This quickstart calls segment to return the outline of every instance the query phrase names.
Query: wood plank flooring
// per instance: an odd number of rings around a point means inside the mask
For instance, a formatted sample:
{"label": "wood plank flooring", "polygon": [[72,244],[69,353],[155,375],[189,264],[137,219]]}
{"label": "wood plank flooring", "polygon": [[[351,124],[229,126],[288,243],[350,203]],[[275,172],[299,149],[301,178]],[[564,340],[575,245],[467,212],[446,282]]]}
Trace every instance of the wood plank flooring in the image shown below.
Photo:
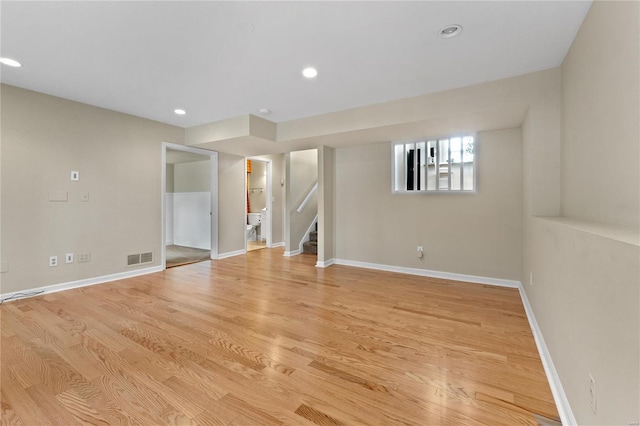
{"label": "wood plank flooring", "polygon": [[282,257],[282,249],[262,250],[219,261],[207,261],[134,278],[5,303],[0,308],[1,340],[1,423],[29,425],[118,424],[291,425],[538,425],[534,415],[555,419],[558,415],[517,290],[339,266],[315,268],[315,256]]}

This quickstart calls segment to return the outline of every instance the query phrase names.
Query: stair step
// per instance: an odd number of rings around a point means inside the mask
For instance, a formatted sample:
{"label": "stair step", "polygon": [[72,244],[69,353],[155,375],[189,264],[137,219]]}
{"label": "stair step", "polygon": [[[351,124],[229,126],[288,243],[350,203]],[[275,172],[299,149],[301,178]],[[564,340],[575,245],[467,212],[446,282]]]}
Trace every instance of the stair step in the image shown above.
{"label": "stair step", "polygon": [[304,243],[303,244],[303,253],[317,254],[317,241],[308,241]]}
{"label": "stair step", "polygon": [[309,233],[310,239],[310,241],[317,241],[317,237],[318,233],[317,231],[312,231]]}

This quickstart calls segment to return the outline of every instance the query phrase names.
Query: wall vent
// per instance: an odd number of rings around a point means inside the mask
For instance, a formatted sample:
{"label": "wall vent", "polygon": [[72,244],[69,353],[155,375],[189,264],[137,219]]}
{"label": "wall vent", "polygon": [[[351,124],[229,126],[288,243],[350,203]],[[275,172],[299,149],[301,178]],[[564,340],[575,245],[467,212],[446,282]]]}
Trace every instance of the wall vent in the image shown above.
{"label": "wall vent", "polygon": [[136,254],[132,254],[127,256],[127,266],[133,266],[141,264],[152,263],[153,261],[153,252],[145,252],[147,253]]}

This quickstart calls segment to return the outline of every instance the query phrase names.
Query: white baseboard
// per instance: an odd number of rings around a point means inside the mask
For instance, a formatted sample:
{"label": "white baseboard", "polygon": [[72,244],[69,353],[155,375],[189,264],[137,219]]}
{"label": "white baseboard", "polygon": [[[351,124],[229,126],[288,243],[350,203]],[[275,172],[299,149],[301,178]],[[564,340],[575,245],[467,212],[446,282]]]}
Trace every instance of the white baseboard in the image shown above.
{"label": "white baseboard", "polygon": [[235,251],[218,254],[217,259],[219,260],[223,259],[240,255],[246,254],[246,250],[244,249],[240,249],[242,250],[237,250]]}
{"label": "white baseboard", "polygon": [[37,296],[50,293],[99,284],[133,277],[163,271],[164,267],[162,265],[113,274],[96,277],[80,280],[64,283],[55,284],[36,288],[32,288],[8,293],[0,294],[0,299],[4,300],[6,298],[22,293],[28,293],[39,292]]}
{"label": "white baseboard", "polygon": [[562,386],[559,376],[556,370],[540,329],[522,284],[523,283],[519,283],[519,291],[535,341],[552,393],[561,421],[563,425],[578,425],[572,411],[567,397]]}
{"label": "white baseboard", "polygon": [[271,245],[271,248],[282,247],[286,246],[285,245],[285,242],[280,242],[276,243],[272,243]]}
{"label": "white baseboard", "polygon": [[290,257],[295,256],[300,254],[302,252],[299,250],[294,250],[292,251],[285,251],[283,255],[285,257]]}
{"label": "white baseboard", "polygon": [[514,288],[519,288],[520,284],[518,281],[495,278],[477,276],[453,273],[423,269],[403,267],[388,265],[340,259],[333,259],[334,264],[372,269],[422,276],[460,281],[470,282],[498,286]]}
{"label": "white baseboard", "polygon": [[334,259],[330,259],[326,261],[317,261],[316,265],[314,266],[321,268],[329,267],[335,263],[335,261]]}

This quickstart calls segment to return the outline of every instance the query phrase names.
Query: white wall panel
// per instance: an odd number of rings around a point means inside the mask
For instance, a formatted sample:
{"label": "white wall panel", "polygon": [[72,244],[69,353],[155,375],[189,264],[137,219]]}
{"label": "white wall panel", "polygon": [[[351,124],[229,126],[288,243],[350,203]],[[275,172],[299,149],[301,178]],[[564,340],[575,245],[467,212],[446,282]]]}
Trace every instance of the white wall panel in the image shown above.
{"label": "white wall panel", "polygon": [[211,230],[210,215],[211,197],[209,192],[190,192],[186,193],[173,193],[173,230],[174,244],[177,245],[205,249],[211,249]]}

